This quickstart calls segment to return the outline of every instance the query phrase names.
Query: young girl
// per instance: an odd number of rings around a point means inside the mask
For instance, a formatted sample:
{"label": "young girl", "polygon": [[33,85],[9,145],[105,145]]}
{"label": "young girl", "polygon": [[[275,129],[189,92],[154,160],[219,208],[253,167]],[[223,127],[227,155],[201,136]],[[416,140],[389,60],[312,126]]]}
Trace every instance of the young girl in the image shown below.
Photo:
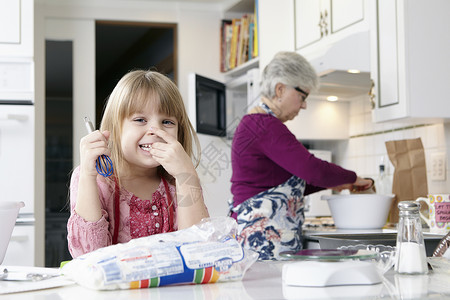
{"label": "young girl", "polygon": [[[101,131],[95,131],[80,139],[80,165],[74,171],[71,178],[70,189],[71,215],[68,221],[68,242],[69,250],[73,257],[113,244],[127,242],[131,239],[186,228],[209,216],[203,200],[200,183],[192,161],[193,153],[192,138],[197,142],[197,154],[199,154],[198,139],[188,119],[180,93],[172,81],[159,73],[139,70],[130,72],[121,79],[113,91],[108,101],[101,124]],[[96,168],[96,160],[101,155],[111,156],[115,173],[110,177],[104,177],[98,174]]]}

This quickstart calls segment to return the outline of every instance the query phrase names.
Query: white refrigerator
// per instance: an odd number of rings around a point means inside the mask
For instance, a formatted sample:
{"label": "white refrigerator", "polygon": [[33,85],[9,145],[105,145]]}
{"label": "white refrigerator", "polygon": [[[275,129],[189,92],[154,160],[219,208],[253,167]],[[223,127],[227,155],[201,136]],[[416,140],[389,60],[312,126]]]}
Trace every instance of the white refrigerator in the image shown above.
{"label": "white refrigerator", "polygon": [[12,265],[35,266],[35,232],[34,201],[35,185],[34,181],[35,165],[35,118],[34,95],[34,83],[33,79],[34,65],[31,58],[24,59],[20,58],[14,59],[1,58],[0,63],[0,201],[21,201],[26,204],[20,210],[4,260],[2,265]]}

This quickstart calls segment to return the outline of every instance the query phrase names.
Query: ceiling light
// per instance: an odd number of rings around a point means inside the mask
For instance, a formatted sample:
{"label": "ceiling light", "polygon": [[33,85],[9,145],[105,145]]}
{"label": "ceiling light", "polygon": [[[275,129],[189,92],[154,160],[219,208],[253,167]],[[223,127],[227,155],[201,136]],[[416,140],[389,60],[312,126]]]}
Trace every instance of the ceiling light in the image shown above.
{"label": "ceiling light", "polygon": [[346,71],[349,73],[356,74],[360,73],[360,70],[354,69],[350,69]]}
{"label": "ceiling light", "polygon": [[329,101],[334,102],[334,101],[338,101],[339,98],[336,96],[328,96],[326,99]]}

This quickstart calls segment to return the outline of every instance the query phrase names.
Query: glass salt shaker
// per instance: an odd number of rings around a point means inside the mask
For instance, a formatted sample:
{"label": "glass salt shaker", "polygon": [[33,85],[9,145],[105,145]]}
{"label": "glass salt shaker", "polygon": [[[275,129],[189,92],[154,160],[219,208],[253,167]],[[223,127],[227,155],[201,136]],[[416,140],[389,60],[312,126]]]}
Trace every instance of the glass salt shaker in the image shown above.
{"label": "glass salt shaker", "polygon": [[397,250],[397,254],[395,266],[395,272],[402,274],[427,274],[428,270],[426,258],[426,254],[422,229],[419,213],[420,203],[412,201],[402,201],[398,203],[399,213],[399,218],[397,238],[396,246]]}

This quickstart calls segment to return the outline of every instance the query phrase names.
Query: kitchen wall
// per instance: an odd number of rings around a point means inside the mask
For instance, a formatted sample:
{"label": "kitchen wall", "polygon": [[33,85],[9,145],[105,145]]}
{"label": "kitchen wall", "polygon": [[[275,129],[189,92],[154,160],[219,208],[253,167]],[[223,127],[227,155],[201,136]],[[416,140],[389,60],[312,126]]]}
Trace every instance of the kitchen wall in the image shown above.
{"label": "kitchen wall", "polygon": [[231,140],[202,134],[198,134],[202,150],[201,157],[201,161],[197,169],[197,172],[200,178],[203,190],[205,203],[208,208],[209,212],[212,217],[217,216],[222,216],[228,214],[228,209],[227,200],[232,197],[231,190],[230,191],[231,185],[230,179],[232,174],[231,163]]}
{"label": "kitchen wall", "polygon": [[383,155],[388,165],[388,174],[392,176],[394,169],[387,156],[385,142],[391,140],[421,138],[425,151],[427,170],[428,189],[430,193],[450,193],[450,181],[448,165],[448,159],[446,161],[446,180],[436,181],[431,180],[431,155],[435,153],[445,153],[448,158],[450,145],[450,123],[417,121],[408,120],[383,123],[372,123],[371,109],[368,97],[362,96],[350,102],[349,140],[333,144],[333,161],[345,167],[354,170],[360,175],[369,177],[376,178],[378,173],[378,166]]}

